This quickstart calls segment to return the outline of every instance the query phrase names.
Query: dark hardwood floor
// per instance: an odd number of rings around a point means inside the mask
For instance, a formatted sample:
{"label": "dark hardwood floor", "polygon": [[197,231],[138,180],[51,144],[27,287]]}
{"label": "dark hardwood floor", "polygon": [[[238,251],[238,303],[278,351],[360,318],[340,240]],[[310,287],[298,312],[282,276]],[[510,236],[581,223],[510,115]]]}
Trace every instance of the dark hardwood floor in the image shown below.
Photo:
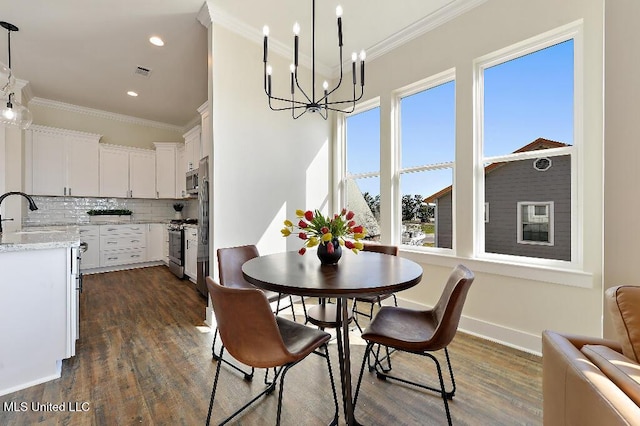
{"label": "dark hardwood floor", "polygon": [[[81,337],[77,344],[76,357],[63,361],[62,378],[0,397],[0,425],[155,425],[204,425],[216,365],[211,356],[212,332],[203,322],[206,302],[188,282],[178,280],[164,266],[141,269],[85,276],[81,315]],[[456,396],[450,404],[453,423],[457,425],[542,425],[541,358],[458,332],[458,334],[449,348],[457,385]],[[357,420],[366,425],[436,425],[447,424],[442,401],[437,395],[395,383],[378,381],[374,374],[366,372],[356,411]],[[323,359],[313,354],[287,373],[282,416],[282,425],[328,425],[333,412],[330,384]],[[247,382],[235,371],[224,367],[212,419],[220,421],[262,385],[263,373],[257,372],[253,382]],[[397,353],[392,355],[395,373],[409,372],[414,379],[434,380],[433,368],[425,358]],[[235,424],[250,425],[275,424],[276,393],[261,400],[239,418]],[[357,380],[364,347],[355,337],[352,347],[353,374]],[[330,348],[335,379],[339,380],[336,348],[334,344]],[[11,411],[7,409],[11,402],[28,407],[25,411]],[[64,404],[64,412],[45,411],[53,405]]]}

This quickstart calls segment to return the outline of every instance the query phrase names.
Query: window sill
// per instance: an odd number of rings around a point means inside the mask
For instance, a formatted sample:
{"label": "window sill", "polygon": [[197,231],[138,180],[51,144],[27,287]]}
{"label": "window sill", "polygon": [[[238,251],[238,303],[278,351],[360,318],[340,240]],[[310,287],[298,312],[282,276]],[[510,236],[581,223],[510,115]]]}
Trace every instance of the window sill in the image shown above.
{"label": "window sill", "polygon": [[508,262],[492,259],[465,258],[446,254],[430,253],[407,249],[401,246],[400,251],[402,256],[419,263],[431,264],[439,266],[454,267],[458,264],[463,264],[473,271],[516,278],[583,288],[593,288],[593,274],[588,272],[575,269],[551,267]]}

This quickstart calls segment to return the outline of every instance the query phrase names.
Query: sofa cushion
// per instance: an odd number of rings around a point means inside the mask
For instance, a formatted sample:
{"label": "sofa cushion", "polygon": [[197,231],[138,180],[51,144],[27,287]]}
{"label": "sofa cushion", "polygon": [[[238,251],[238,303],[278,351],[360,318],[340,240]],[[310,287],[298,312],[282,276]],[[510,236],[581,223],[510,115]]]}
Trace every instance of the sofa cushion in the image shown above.
{"label": "sofa cushion", "polygon": [[640,406],[640,365],[634,362],[620,353],[608,347],[599,345],[583,345],[581,351],[590,361],[631,399],[636,405]]}
{"label": "sofa cushion", "polygon": [[640,363],[640,287],[636,286],[617,286],[606,289],[605,296],[609,310],[612,315],[612,321],[616,330],[622,349],[624,355],[637,363]]}

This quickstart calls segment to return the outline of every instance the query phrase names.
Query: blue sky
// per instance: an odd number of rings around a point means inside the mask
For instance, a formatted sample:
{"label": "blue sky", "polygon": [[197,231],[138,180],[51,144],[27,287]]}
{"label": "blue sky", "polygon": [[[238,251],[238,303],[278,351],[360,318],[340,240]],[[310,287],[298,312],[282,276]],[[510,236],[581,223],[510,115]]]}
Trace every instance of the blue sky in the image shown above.
{"label": "blue sky", "polygon": [[[487,69],[484,74],[485,89],[484,156],[508,154],[540,137],[573,145],[573,39],[562,43]],[[451,82],[401,99],[402,168],[453,161],[455,145],[455,82]],[[380,170],[379,143],[379,108],[347,117],[347,171],[353,174]],[[438,170],[429,172],[402,174],[401,185],[403,194],[417,194],[427,197],[452,183],[452,170]],[[368,192],[374,195],[379,194],[379,179],[362,179],[357,182],[362,192]]]}

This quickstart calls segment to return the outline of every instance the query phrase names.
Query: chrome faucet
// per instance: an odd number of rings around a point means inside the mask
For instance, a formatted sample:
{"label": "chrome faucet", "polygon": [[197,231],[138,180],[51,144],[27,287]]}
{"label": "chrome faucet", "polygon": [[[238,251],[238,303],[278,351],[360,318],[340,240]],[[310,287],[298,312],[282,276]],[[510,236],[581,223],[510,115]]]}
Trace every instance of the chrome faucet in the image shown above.
{"label": "chrome faucet", "polygon": [[[29,208],[31,211],[38,210],[38,208],[35,203],[32,197],[22,192],[12,191],[13,192],[8,192],[0,196],[0,205],[5,198],[11,195],[20,195],[26,198],[29,204]],[[3,230],[2,227],[2,222],[3,220],[0,214],[0,232],[1,234]],[[6,220],[14,220],[12,219],[3,219]]]}

